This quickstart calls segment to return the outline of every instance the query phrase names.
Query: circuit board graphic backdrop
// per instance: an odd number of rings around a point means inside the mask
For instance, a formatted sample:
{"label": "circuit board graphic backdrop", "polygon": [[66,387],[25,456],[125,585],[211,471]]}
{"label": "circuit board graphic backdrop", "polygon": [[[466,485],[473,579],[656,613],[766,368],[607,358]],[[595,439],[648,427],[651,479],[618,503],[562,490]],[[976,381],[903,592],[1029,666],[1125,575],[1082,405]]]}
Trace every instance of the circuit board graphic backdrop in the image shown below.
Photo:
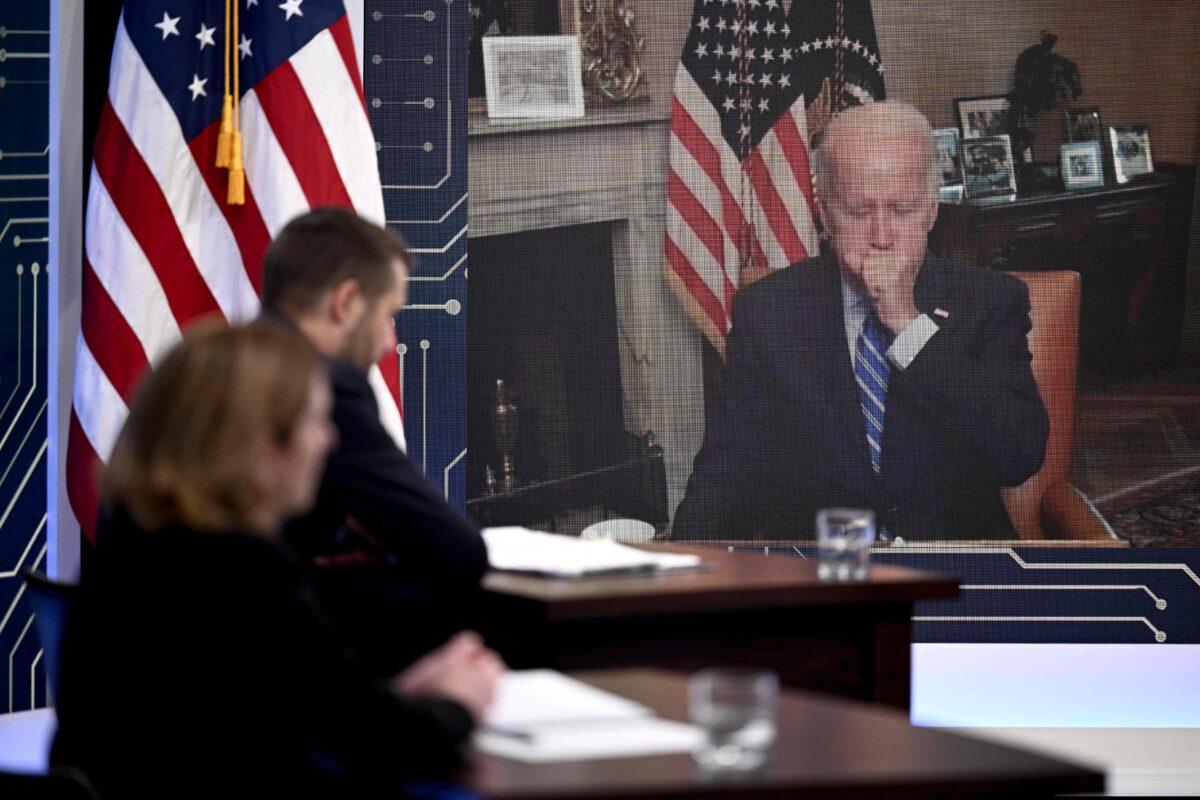
{"label": "circuit board graphic backdrop", "polygon": [[[467,0],[366,0],[363,26],[365,87],[376,135],[389,224],[414,248],[419,262],[409,284],[409,306],[398,324],[409,452],[459,508],[465,499],[467,209],[466,116]],[[46,405],[49,9],[49,0],[27,0],[0,5],[0,604],[0,712],[45,705],[44,669],[21,582],[24,569],[46,567]],[[959,599],[917,604],[913,638],[919,642],[1006,642],[1200,644],[1200,551],[1061,548],[930,548],[876,552],[876,561],[960,576],[963,586]],[[812,557],[804,548],[770,548],[781,557]]]}
{"label": "circuit board graphic backdrop", "polygon": [[376,139],[388,223],[415,252],[417,264],[408,282],[408,304],[399,319],[398,335],[408,453],[458,508],[465,507],[466,404],[467,158],[466,115],[468,19],[468,0],[366,0],[364,18],[364,86]]}
{"label": "circuit board graphic backdrop", "polygon": [[[956,599],[918,602],[914,610],[913,642],[921,643],[1192,644],[1200,644],[1200,550],[1187,548],[1136,549],[1125,548],[966,546],[929,544],[899,548],[879,548],[872,550],[872,562],[956,576],[961,586]],[[732,547],[739,551],[768,553],[773,557],[816,558],[814,547]]]}
{"label": "circuit board graphic backdrop", "polygon": [[0,712],[45,706],[44,664],[23,585],[23,572],[30,568],[45,569],[47,505],[46,480],[48,436],[47,413],[48,205],[49,173],[49,0],[0,3],[0,568]]}
{"label": "circuit board graphic backdrop", "polygon": [[1200,644],[1200,549],[1051,548],[978,548],[952,553],[884,553],[880,562],[954,574],[960,580],[960,595],[956,600],[919,603],[914,612],[914,642],[1026,643]]}

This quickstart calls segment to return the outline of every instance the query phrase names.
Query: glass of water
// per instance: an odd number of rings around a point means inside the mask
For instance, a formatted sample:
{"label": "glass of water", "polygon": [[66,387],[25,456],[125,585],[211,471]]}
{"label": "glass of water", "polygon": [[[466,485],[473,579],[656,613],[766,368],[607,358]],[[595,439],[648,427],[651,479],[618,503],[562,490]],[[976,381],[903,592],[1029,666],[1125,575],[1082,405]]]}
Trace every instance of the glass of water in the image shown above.
{"label": "glass of water", "polygon": [[774,672],[729,668],[706,669],[693,675],[688,686],[690,719],[705,730],[706,740],[692,755],[703,768],[721,770],[747,770],[756,768],[763,763],[775,738],[775,712],[779,686],[778,676]]}
{"label": "glass of water", "polygon": [[818,576],[823,581],[853,581],[866,579],[869,575],[869,549],[875,538],[875,522],[873,511],[858,509],[837,508],[819,511],[817,517],[818,551]]}

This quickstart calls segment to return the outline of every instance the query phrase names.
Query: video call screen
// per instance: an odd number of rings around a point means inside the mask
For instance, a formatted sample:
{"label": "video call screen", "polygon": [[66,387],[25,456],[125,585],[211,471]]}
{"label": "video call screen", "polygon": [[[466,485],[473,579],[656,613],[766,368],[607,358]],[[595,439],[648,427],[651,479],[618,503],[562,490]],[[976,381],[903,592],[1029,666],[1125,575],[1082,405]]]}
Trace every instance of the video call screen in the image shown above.
{"label": "video call screen", "polygon": [[[610,25],[602,47],[575,2],[473,2],[468,72],[469,278],[466,284],[466,453],[461,486],[467,508],[485,524],[519,524],[576,535],[614,518],[648,521],[660,537],[813,558],[818,510],[846,506],[874,511],[877,561],[960,575],[964,589],[955,601],[922,604],[915,631],[923,642],[1195,642],[1200,534],[1200,386],[1193,195],[1197,146],[1196,14],[1168,4],[1023,4],[1019,10],[965,2],[912,2],[635,3],[632,25]],[[575,35],[605,73],[585,71],[586,115],[489,120],[488,37]],[[932,127],[931,164],[873,174],[863,162],[896,157],[879,126],[866,146],[836,132],[825,165],[817,163],[818,146],[837,109],[880,100],[912,104]],[[891,357],[904,326],[884,327],[878,357],[862,366],[857,339],[865,312],[851,302],[880,289],[863,283],[864,262],[877,270],[917,268],[914,309],[935,330],[903,369]],[[509,107],[569,97],[571,75],[540,49],[524,62],[521,92],[505,87]]]}

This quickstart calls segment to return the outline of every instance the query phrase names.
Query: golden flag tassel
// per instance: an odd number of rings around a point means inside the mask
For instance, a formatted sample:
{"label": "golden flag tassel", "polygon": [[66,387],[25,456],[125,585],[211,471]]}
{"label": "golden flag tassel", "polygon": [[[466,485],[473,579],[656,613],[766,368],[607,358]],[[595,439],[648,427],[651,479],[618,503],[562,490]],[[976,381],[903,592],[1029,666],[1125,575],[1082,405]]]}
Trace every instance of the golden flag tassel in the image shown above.
{"label": "golden flag tassel", "polygon": [[[238,53],[231,49],[229,55],[232,71],[232,88],[231,129],[229,152],[229,170],[227,203],[231,205],[243,205],[245,201],[245,179],[241,132],[240,127],[240,74]],[[232,5],[232,41],[236,44],[239,34],[239,14],[235,4],[236,0],[227,0],[227,9]],[[227,37],[231,34],[227,25]]]}
{"label": "golden flag tassel", "polygon": [[231,205],[243,205],[245,201],[245,181],[241,134],[240,130],[234,130],[231,139],[231,159],[228,183],[227,203]]}
{"label": "golden flag tassel", "polygon": [[226,0],[225,7],[224,52],[224,93],[220,126],[217,144],[216,163],[217,168],[227,168],[230,164],[230,154],[231,138],[233,130],[232,119],[232,97],[230,89],[229,67],[231,51],[230,25],[232,11],[231,7],[236,0]]}
{"label": "golden flag tassel", "polygon": [[231,139],[233,131],[232,122],[232,100],[230,95],[226,93],[223,102],[221,121],[217,144],[216,163],[217,168],[227,168],[230,164],[230,155]]}

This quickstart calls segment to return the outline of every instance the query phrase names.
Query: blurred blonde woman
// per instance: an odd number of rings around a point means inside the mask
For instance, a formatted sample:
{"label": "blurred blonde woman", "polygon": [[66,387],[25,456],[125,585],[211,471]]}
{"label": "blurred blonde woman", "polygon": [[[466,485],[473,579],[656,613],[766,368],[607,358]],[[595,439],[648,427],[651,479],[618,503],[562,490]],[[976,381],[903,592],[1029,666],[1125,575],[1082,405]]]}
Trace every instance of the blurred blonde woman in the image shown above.
{"label": "blurred blonde woman", "polygon": [[57,706],[59,723],[52,759],[84,770],[104,797],[325,794],[340,796],[397,789],[412,779],[446,777],[456,766],[460,747],[490,702],[504,665],[474,634],[461,634],[385,684],[373,679],[330,627],[296,560],[277,538],[284,520],[311,508],[324,461],[336,436],[329,419],[330,388],[323,366],[307,341],[277,326],[259,324],[237,328],[210,325],[193,333],[166,356],[138,391],[104,474],[104,489],[113,514],[67,619]]}

